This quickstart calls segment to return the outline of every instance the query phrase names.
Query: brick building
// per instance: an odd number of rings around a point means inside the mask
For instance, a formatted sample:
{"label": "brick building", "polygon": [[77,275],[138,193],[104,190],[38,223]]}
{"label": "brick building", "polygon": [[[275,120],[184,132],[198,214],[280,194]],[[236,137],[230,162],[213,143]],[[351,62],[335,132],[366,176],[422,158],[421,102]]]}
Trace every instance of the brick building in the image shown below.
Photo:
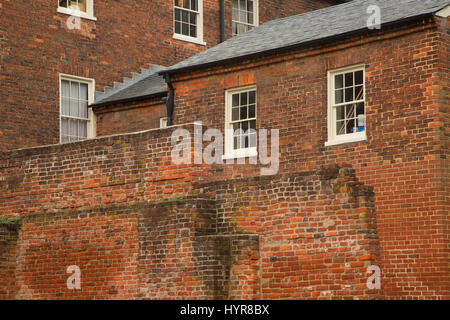
{"label": "brick building", "polygon": [[[92,103],[94,99],[94,91],[104,92],[106,87],[114,87],[114,82],[123,82],[125,78],[139,77],[139,73],[148,72],[152,65],[168,66],[220,42],[221,32],[221,0],[176,1],[166,0],[127,1],[65,0],[41,0],[32,2],[4,1],[0,4],[0,105],[0,151],[56,143],[63,141],[95,136],[95,118],[85,110],[86,101]],[[225,0],[224,5],[223,38],[232,37],[232,27],[236,25],[249,27],[274,19],[331,5],[340,2],[328,0],[269,0],[249,1],[259,5],[249,8],[256,17],[244,15],[246,19],[232,23],[232,0]],[[64,101],[71,83],[75,87],[77,83],[83,83],[76,98],[83,100],[79,110],[65,110]],[[69,120],[64,115],[74,118],[71,133]],[[71,6],[79,6],[79,11],[71,10]],[[188,14],[191,20],[186,21]]]}
{"label": "brick building", "polygon": [[[444,299],[450,298],[449,167],[449,2],[442,0],[380,0],[369,10],[366,2],[358,0],[269,22],[168,67],[155,66],[134,79],[98,95],[91,106],[97,120],[97,139],[0,152],[0,261],[1,267],[0,296],[4,298],[116,298],[159,299],[163,298],[234,299]],[[174,130],[192,137],[213,128],[222,130],[223,138],[216,163],[198,161],[211,142],[185,139],[189,146],[188,163],[173,162]],[[260,162],[263,151],[251,131],[236,133],[233,129],[269,129],[271,157],[276,149],[276,128],[279,132],[277,171],[265,176],[260,173],[270,164]],[[66,286],[67,267],[74,264],[81,269],[81,288],[73,291]],[[381,269],[381,288],[367,286],[368,267],[375,265]],[[380,29],[370,18],[380,10]],[[240,160],[244,163],[220,164],[220,160]],[[158,129],[166,116],[169,126]]]}

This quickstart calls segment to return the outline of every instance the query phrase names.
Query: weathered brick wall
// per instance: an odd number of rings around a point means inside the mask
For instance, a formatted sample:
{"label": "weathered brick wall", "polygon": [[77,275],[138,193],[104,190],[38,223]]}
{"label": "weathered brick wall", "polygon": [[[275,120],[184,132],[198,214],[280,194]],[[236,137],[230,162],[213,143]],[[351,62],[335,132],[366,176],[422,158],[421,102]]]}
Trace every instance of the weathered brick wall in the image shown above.
{"label": "weathered brick wall", "polygon": [[16,256],[19,227],[18,223],[0,222],[0,299],[4,300],[16,298],[16,279],[15,275],[16,269]]}
{"label": "weathered brick wall", "polygon": [[[39,214],[25,217],[19,241],[20,245],[17,256],[16,280],[17,284],[17,299],[129,299],[137,297],[138,287],[138,249],[139,245],[137,231],[137,217],[131,205],[125,208],[110,206],[103,208],[94,205],[90,210],[60,210],[56,213]],[[73,273],[67,273],[67,268],[74,265],[80,267],[80,290],[68,288],[66,281]]]}
{"label": "weathered brick wall", "polygon": [[378,246],[373,191],[357,181],[353,169],[332,167],[312,172],[285,174],[273,176],[246,178],[198,185],[206,195],[217,199],[217,219],[218,233],[228,234],[241,233],[253,233],[259,235],[260,265],[260,273],[250,273],[258,279],[262,299],[372,299],[382,297],[380,290],[367,290],[367,266],[378,263]]}
{"label": "weathered brick wall", "polygon": [[[3,216],[12,216],[51,213],[66,209],[84,209],[116,203],[150,201],[187,193],[192,189],[191,182],[199,179],[208,173],[204,165],[173,164],[171,157],[171,133],[176,127],[159,130],[152,130],[126,135],[119,135],[80,142],[11,151],[0,153],[0,210]],[[192,132],[194,125],[178,126]]]}
{"label": "weathered brick wall", "polygon": [[161,101],[161,97],[140,102],[130,103],[122,103],[111,106],[99,107],[95,108],[97,131],[97,136],[103,136],[124,133],[128,133],[156,128],[160,128],[160,118],[167,116],[165,101]]}
{"label": "weathered brick wall", "polygon": [[205,277],[203,273],[208,272],[207,268],[200,268],[204,262],[196,254],[199,250],[200,243],[199,239],[202,235],[211,234],[215,231],[215,204],[212,200],[192,199],[184,199],[180,198],[175,201],[163,201],[152,206],[140,215],[139,224],[140,259],[139,269],[141,278],[141,297],[149,299],[160,299],[211,298],[214,290],[209,290],[203,281]]}
{"label": "weathered brick wall", "polygon": [[[57,0],[42,0],[40,1],[3,1],[0,5],[0,113],[2,117],[0,121],[0,151],[59,142],[59,83],[58,74],[63,73],[96,79],[96,91],[103,91],[105,86],[112,86],[114,81],[120,81],[150,64],[157,64],[167,66],[182,60],[219,42],[219,0],[204,0],[204,38],[206,46],[173,39],[173,0],[124,1],[94,1],[94,11],[97,21],[81,19],[80,28],[71,30],[66,26],[69,15],[57,13]],[[303,12],[314,7],[322,7],[329,2],[325,0],[314,1],[310,0],[298,1],[286,0],[284,1],[267,1],[269,10],[265,10],[265,1],[261,1],[262,22],[288,14]],[[231,36],[231,2],[227,1],[227,31]],[[277,12],[279,7],[291,8]]]}
{"label": "weathered brick wall", "polygon": [[[24,299],[65,298],[88,299],[163,299],[184,298],[207,299],[307,298],[377,298],[381,293],[364,290],[366,266],[377,260],[376,232],[371,191],[359,183],[351,170],[334,168],[316,172],[219,182],[210,180],[209,169],[206,165],[174,165],[170,158],[172,149],[170,134],[175,128],[185,128],[192,134],[194,125],[183,126],[108,137],[82,142],[5,152],[0,154],[0,209],[3,218],[21,216],[21,230],[17,243],[7,247],[17,251],[14,265],[10,264],[9,279],[0,290]],[[68,278],[67,267],[77,265],[81,271],[81,290],[71,290],[65,285]]]}
{"label": "weathered brick wall", "polygon": [[[334,45],[310,48],[260,59],[254,59],[228,67],[225,74],[222,68],[190,73],[188,77],[173,77],[176,93],[174,121],[180,123],[202,120],[205,126],[223,129],[224,117],[224,90],[251,84],[257,85],[258,107],[257,128],[280,129],[280,172],[308,171],[316,167],[333,163],[350,164],[356,171],[357,178],[366,185],[374,187],[378,229],[382,249],[381,258],[384,291],[387,298],[409,299],[448,298],[449,292],[448,214],[449,204],[443,195],[445,191],[442,172],[446,170],[441,160],[446,158],[440,138],[447,124],[440,120],[445,112],[438,113],[436,100],[443,92],[437,81],[440,67],[437,45],[443,41],[441,34],[433,23],[417,22],[391,32],[385,28],[376,35],[349,39]],[[327,137],[327,70],[362,63],[366,64],[366,85],[367,141],[324,147]],[[212,167],[211,172],[217,180],[260,175],[260,166],[253,165]],[[448,76],[444,69],[442,77]]]}

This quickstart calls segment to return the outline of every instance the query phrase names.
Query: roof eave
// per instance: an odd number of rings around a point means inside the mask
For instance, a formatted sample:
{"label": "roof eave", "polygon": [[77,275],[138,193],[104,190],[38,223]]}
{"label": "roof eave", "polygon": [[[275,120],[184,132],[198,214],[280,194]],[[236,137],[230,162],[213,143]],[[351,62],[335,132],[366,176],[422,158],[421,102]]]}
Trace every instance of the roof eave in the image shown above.
{"label": "roof eave", "polygon": [[114,105],[120,103],[124,103],[136,101],[140,101],[150,99],[152,98],[163,97],[167,95],[167,91],[162,92],[154,93],[147,95],[140,96],[121,99],[110,101],[95,103],[92,104],[88,106],[88,107],[93,109],[110,105]]}
{"label": "roof eave", "polygon": [[[221,65],[235,62],[262,55],[267,55],[313,45],[320,43],[327,43],[351,36],[353,36],[368,31],[368,28],[364,27],[359,29],[340,34],[327,37],[281,47],[240,56],[227,59],[220,60],[192,66],[183,67],[178,69],[168,70],[158,72],[159,75],[182,73],[189,71]],[[405,18],[381,24],[381,27],[389,27],[403,24],[424,18],[428,16],[433,16],[436,12],[431,12]]]}

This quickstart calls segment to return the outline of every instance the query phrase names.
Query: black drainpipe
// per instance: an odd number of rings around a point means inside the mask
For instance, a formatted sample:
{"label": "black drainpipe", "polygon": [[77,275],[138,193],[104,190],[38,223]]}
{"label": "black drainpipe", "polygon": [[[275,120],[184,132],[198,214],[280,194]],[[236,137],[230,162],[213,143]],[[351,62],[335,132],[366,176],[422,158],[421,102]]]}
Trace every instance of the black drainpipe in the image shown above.
{"label": "black drainpipe", "polygon": [[225,0],[220,0],[220,42],[224,42],[225,40]]}
{"label": "black drainpipe", "polygon": [[174,88],[171,81],[170,74],[165,74],[164,77],[169,89],[168,92],[168,97],[164,99],[166,102],[167,122],[167,126],[171,126],[172,125],[172,121],[174,105]]}

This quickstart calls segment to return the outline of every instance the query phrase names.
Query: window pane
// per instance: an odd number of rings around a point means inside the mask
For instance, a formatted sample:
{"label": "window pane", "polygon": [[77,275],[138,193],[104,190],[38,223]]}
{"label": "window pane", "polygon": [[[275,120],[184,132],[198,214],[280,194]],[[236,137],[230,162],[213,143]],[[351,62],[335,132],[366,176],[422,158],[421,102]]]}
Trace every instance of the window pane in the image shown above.
{"label": "window pane", "polygon": [[256,130],[256,120],[252,120],[251,122],[250,120],[250,129],[255,130]]}
{"label": "window pane", "polygon": [[355,120],[353,119],[349,119],[351,120],[347,120],[347,134],[356,132],[355,129]]}
{"label": "window pane", "polygon": [[191,9],[197,11],[198,9],[197,1],[199,0],[191,0]]}
{"label": "window pane", "polygon": [[348,87],[353,85],[353,72],[349,73],[346,73],[345,76],[345,86]]}
{"label": "window pane", "polygon": [[79,84],[76,82],[71,81],[70,84],[70,97],[74,99],[78,99],[79,97]]}
{"label": "window pane", "polygon": [[70,110],[69,115],[74,117],[78,117],[78,100],[70,99]]}
{"label": "window pane", "polygon": [[70,136],[75,137],[79,136],[78,135],[78,122],[79,121],[70,119],[69,122],[69,132]]}
{"label": "window pane", "polygon": [[181,12],[182,16],[182,22],[188,23],[189,21],[189,13],[187,11],[183,11]]}
{"label": "window pane", "polygon": [[79,136],[82,138],[87,138],[87,122],[85,121],[79,121]]}
{"label": "window pane", "polygon": [[194,25],[190,25],[190,36],[193,37],[197,37],[196,26]]}
{"label": "window pane", "polygon": [[61,121],[61,132],[63,136],[67,136],[68,134],[68,120],[66,118],[62,118]]}
{"label": "window pane", "polygon": [[232,7],[234,8],[238,8],[238,6],[239,0],[233,0],[232,3]]}
{"label": "window pane", "polygon": [[190,9],[190,0],[183,0],[183,7],[189,9]]}
{"label": "window pane", "polygon": [[193,13],[190,13],[190,24],[196,25],[196,20],[197,14]]}
{"label": "window pane", "polygon": [[233,141],[234,139],[233,147],[235,150],[240,148],[240,142],[239,137],[234,137]]}
{"label": "window pane", "polygon": [[80,99],[86,100],[87,102],[88,98],[88,85],[85,83],[80,83]]}
{"label": "window pane", "polygon": [[363,84],[363,71],[358,71],[356,72],[355,73],[355,84],[358,85],[359,85]]}
{"label": "window pane", "polygon": [[239,96],[241,95],[237,94],[233,94],[232,97],[232,105],[233,107],[238,106],[239,106]]}
{"label": "window pane", "polygon": [[347,105],[346,108],[346,117],[347,119],[352,118],[356,117],[355,116],[355,108],[353,104],[351,105]]}
{"label": "window pane", "polygon": [[239,108],[233,108],[232,111],[232,121],[240,120],[239,119]]}
{"label": "window pane", "polygon": [[336,133],[337,135],[341,135],[346,133],[345,130],[345,125],[344,127],[345,121],[337,121],[336,128]]}
{"label": "window pane", "polygon": [[340,90],[336,90],[335,93],[335,103],[338,104],[343,102],[343,91],[342,89]]}
{"label": "window pane", "polygon": [[248,103],[247,97],[248,98],[247,92],[243,92],[242,94],[241,92],[241,98],[240,102],[241,106],[243,105],[247,105]]}
{"label": "window pane", "polygon": [[247,119],[247,107],[245,106],[243,107],[241,107],[240,110],[240,117],[241,121],[243,119]]}
{"label": "window pane", "polygon": [[183,22],[182,27],[182,34],[185,35],[189,36],[189,26],[188,24],[184,24]]}
{"label": "window pane", "polygon": [[249,91],[249,104],[255,104],[256,93],[255,91],[251,91],[250,93]]}
{"label": "window pane", "polygon": [[181,10],[177,9],[175,9],[175,20],[177,21],[181,21]]}
{"label": "window pane", "polygon": [[336,118],[337,120],[341,120],[345,119],[345,106],[341,106],[336,108]]}
{"label": "window pane", "polygon": [[88,119],[88,105],[87,101],[80,101],[79,104],[79,117]]}
{"label": "window pane", "polygon": [[248,13],[247,16],[247,21],[249,24],[253,24],[254,23],[253,20],[253,13]]}
{"label": "window pane", "polygon": [[253,12],[253,2],[252,0],[248,0],[247,3],[247,11],[252,12]]}
{"label": "window pane", "polygon": [[249,112],[248,117],[250,118],[254,118],[256,115],[256,106],[254,105],[250,105],[249,108]]}
{"label": "window pane", "polygon": [[341,74],[336,76],[335,77],[335,89],[338,89],[343,88],[343,75]]}
{"label": "window pane", "polygon": [[175,24],[175,33],[180,34],[181,32],[181,23],[176,21]]}
{"label": "window pane", "polygon": [[67,98],[62,98],[61,103],[62,101],[62,109],[61,111],[62,115],[69,115],[69,99]]}
{"label": "window pane", "polygon": [[357,116],[361,114],[362,114],[366,113],[364,111],[364,103],[362,102],[363,103],[358,103],[356,107],[356,114]]}
{"label": "window pane", "polygon": [[349,87],[351,88],[346,88],[345,91],[345,102],[348,102],[353,101],[353,87]]}
{"label": "window pane", "polygon": [[233,8],[232,13],[232,20],[238,20],[239,18],[239,13],[238,9]]}
{"label": "window pane", "polygon": [[359,100],[363,99],[363,86],[359,86],[355,87],[355,100]]}
{"label": "window pane", "polygon": [[239,6],[240,10],[246,10],[246,0],[240,0],[240,4]]}
{"label": "window pane", "polygon": [[61,93],[62,97],[64,97],[68,98],[70,94],[69,91],[69,81],[64,80],[63,79],[61,83],[62,87]]}
{"label": "window pane", "polygon": [[248,122],[246,121],[244,122],[242,122],[242,129],[244,133],[247,133],[248,129],[249,129],[248,124]]}
{"label": "window pane", "polygon": [[239,21],[242,22],[246,23],[248,22],[247,19],[247,13],[244,11],[240,11],[239,16]]}
{"label": "window pane", "polygon": [[246,31],[246,27],[244,25],[240,24],[238,24],[237,27],[237,33],[240,34],[245,33]]}

